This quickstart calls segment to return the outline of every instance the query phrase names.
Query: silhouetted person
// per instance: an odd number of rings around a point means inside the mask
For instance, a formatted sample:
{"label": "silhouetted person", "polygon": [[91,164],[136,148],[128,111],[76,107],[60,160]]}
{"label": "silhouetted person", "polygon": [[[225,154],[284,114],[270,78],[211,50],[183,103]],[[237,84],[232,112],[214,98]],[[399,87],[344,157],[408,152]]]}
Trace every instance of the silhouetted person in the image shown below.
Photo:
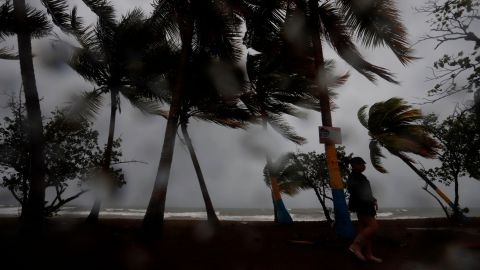
{"label": "silhouetted person", "polygon": [[380,258],[375,257],[372,252],[372,240],[378,229],[378,224],[375,218],[376,214],[376,210],[378,210],[377,201],[373,196],[370,184],[367,178],[362,173],[365,169],[366,162],[360,157],[353,157],[350,161],[352,171],[347,181],[347,187],[350,194],[349,204],[348,205],[351,212],[356,212],[360,228],[358,233],[352,244],[349,246],[349,250],[358,258],[364,261],[368,260],[378,262],[383,262]]}

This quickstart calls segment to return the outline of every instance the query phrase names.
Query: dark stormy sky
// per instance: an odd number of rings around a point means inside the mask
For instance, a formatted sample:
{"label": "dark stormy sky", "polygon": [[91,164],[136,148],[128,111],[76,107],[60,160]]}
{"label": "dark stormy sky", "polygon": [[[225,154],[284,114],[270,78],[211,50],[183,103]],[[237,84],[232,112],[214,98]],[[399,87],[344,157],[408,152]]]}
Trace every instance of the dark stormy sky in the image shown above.
{"label": "dark stormy sky", "polygon": [[[232,130],[197,121],[191,121],[190,131],[214,205],[218,207],[239,207],[271,207],[271,196],[263,181],[262,171],[265,161],[265,151],[270,151],[275,158],[287,151],[323,151],[323,146],[318,143],[318,127],[321,123],[320,114],[308,113],[306,119],[288,119],[300,134],[308,139],[308,143],[299,147],[270,131],[265,134],[259,126],[253,126],[247,130]],[[402,66],[390,51],[382,48],[373,50],[361,49],[362,54],[371,62],[392,71],[401,84],[393,85],[381,80],[373,84],[349,67],[330,50],[326,49],[326,57],[336,60],[338,73],[350,71],[351,76],[347,84],[337,90],[338,94],[336,101],[338,108],[333,114],[334,125],[342,129],[343,143],[347,151],[363,157],[368,161],[368,147],[369,139],[366,131],[357,120],[356,114],[361,105],[369,105],[396,96],[418,103],[426,96],[426,92],[434,83],[425,79],[431,74],[429,68],[443,53],[454,52],[464,48],[472,51],[473,45],[460,42],[446,44],[434,51],[434,42],[429,41],[414,45],[416,56],[422,58],[407,66]],[[116,135],[123,139],[122,149],[126,160],[141,160],[149,164],[127,164],[122,166],[126,174],[127,184],[109,204],[117,206],[145,207],[150,197],[159,161],[166,121],[158,117],[146,116],[129,105],[128,101],[122,99],[122,112],[117,118]],[[384,165],[390,173],[381,174],[368,165],[365,174],[371,181],[372,187],[381,207],[427,207],[436,206],[436,202],[421,188],[424,183],[399,159],[385,152]],[[63,106],[71,94],[83,90],[91,90],[94,86],[85,81],[68,68],[55,71],[45,69],[36,58],[35,63],[38,90],[42,99],[42,113],[46,116],[57,106]],[[186,148],[177,140],[167,197],[167,207],[204,207],[193,167]],[[409,39],[412,44],[429,30],[425,16],[414,11],[423,1],[396,1],[409,34]],[[8,95],[18,93],[20,86],[19,62],[0,60],[0,105],[5,107]],[[453,112],[455,105],[473,99],[470,95],[461,94],[434,104],[421,105],[424,114],[434,112],[444,117]],[[461,179],[461,201],[464,206],[480,207],[478,196],[480,182],[472,179]],[[313,191],[305,191],[294,197],[283,196],[288,208],[301,208],[320,207]],[[95,120],[95,127],[100,133],[100,141],[105,143],[109,117],[109,99],[105,98],[104,109]],[[115,0],[116,13],[120,15],[137,6],[149,13],[151,1]],[[34,52],[48,52],[50,38],[34,41]],[[96,17],[78,1],[69,2],[78,5],[80,14],[93,24]],[[13,203],[13,197],[4,188],[0,193],[0,204]],[[76,202],[87,205],[92,202],[92,196],[87,194]],[[414,157],[428,167],[434,162]],[[452,198],[453,194],[452,187],[442,187]],[[2,117],[8,113],[8,109],[2,108],[0,113]],[[15,46],[13,38],[6,43]]]}

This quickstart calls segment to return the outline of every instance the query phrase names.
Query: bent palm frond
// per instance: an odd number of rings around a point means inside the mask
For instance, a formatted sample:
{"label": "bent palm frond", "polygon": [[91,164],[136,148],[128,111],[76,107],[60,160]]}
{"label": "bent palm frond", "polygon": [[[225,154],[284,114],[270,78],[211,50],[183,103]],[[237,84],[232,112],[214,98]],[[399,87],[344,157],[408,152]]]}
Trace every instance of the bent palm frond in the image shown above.
{"label": "bent palm frond", "polygon": [[376,140],[371,140],[369,144],[370,154],[370,159],[372,163],[372,166],[378,171],[382,173],[387,173],[387,171],[383,166],[381,160],[381,158],[385,158],[385,157],[381,151],[379,144]]}
{"label": "bent palm frond", "polygon": [[0,47],[0,59],[7,60],[17,60],[19,59],[19,55],[11,49],[5,48]]}
{"label": "bent palm frond", "polygon": [[325,3],[319,7],[319,18],[322,24],[322,30],[326,39],[342,58],[349,64],[370,81],[375,81],[375,75],[376,75],[392,83],[398,83],[390,72],[383,68],[372,64],[363,59],[350,37],[350,34],[346,25],[338,11],[332,4]]}
{"label": "bent palm frond", "polygon": [[417,58],[411,55],[413,52],[408,43],[407,38],[407,32],[405,27],[402,23],[400,17],[399,12],[395,5],[394,1],[390,0],[377,0],[369,1],[347,0],[339,0],[340,11],[345,15],[347,25],[353,29],[359,39],[365,46],[370,47],[386,46],[392,50],[402,64],[405,65]]}
{"label": "bent palm frond", "polygon": [[71,22],[71,15],[67,12],[68,8],[67,1],[63,0],[41,0],[42,4],[44,5],[47,10],[48,14],[51,16],[53,23],[57,26],[63,31],[68,33],[73,30]]}

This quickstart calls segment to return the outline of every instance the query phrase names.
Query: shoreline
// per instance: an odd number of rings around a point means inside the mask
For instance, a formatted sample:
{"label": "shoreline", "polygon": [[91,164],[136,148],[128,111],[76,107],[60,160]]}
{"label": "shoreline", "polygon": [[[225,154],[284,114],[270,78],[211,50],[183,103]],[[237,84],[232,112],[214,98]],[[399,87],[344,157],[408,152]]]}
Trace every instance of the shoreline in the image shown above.
{"label": "shoreline", "polygon": [[[0,254],[9,261],[2,260],[4,265],[12,262],[12,269],[31,269],[40,265],[49,269],[232,269],[433,269],[480,269],[480,218],[472,218],[469,223],[458,225],[451,224],[443,218],[388,220],[379,220],[380,230],[374,242],[374,252],[385,261],[380,264],[359,261],[348,252],[349,241],[338,238],[326,222],[311,221],[299,222],[289,225],[278,225],[272,222],[258,221],[245,222],[237,221],[221,221],[220,226],[212,229],[205,220],[165,220],[162,239],[155,239],[141,234],[141,219],[109,218],[101,218],[99,224],[92,226],[86,226],[83,218],[57,217],[49,220],[45,238],[39,242],[28,243],[32,253],[26,255],[23,243],[16,234],[18,230],[18,218],[0,218]],[[25,256],[33,259],[25,260]]]}

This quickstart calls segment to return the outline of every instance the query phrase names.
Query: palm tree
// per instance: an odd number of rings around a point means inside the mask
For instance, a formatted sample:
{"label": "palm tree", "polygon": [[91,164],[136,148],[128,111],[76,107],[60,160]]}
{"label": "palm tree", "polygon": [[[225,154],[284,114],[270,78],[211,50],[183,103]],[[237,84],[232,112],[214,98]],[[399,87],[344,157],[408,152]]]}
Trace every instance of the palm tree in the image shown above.
{"label": "palm tree", "polygon": [[[296,144],[302,144],[307,140],[297,134],[281,115],[290,115],[299,117],[303,114],[295,106],[300,106],[310,109],[319,109],[314,97],[309,94],[309,82],[296,71],[292,66],[292,62],[287,60],[288,54],[284,54],[285,48],[282,35],[282,25],[285,21],[285,15],[281,12],[284,8],[283,3],[274,1],[260,2],[251,3],[246,0],[247,4],[243,9],[247,30],[245,38],[245,43],[248,47],[262,53],[258,54],[247,54],[247,69],[249,86],[247,92],[242,95],[242,101],[252,113],[260,118],[265,131],[269,125],[286,138]],[[266,156],[267,168],[265,172],[269,179],[274,209],[274,220],[280,224],[289,224],[293,221],[285,206],[281,197],[281,191],[275,174],[269,174],[269,168],[273,165],[269,152]]]}
{"label": "palm tree", "polygon": [[180,124],[183,136],[191,157],[199,182],[202,194],[206,207],[208,220],[211,225],[218,225],[219,221],[214,210],[205,182],[196,153],[195,153],[192,141],[188,132],[188,128],[189,118],[193,117],[202,120],[232,128],[246,128],[246,122],[250,119],[250,114],[244,110],[239,108],[234,104],[229,104],[220,99],[215,99],[209,98],[208,100],[204,98],[205,99],[199,100],[197,99],[195,103],[189,102],[191,101],[185,98],[180,115]]}
{"label": "palm tree", "polygon": [[24,0],[15,0],[12,5],[11,1],[5,1],[0,7],[0,42],[7,36],[17,35],[18,55],[14,52],[5,48],[0,48],[0,58],[10,60],[19,59],[27,113],[27,119],[30,124],[27,132],[29,140],[28,151],[30,153],[28,162],[29,166],[29,173],[31,177],[30,189],[28,191],[28,200],[25,206],[22,210],[21,218],[26,229],[39,230],[43,228],[45,213],[44,215],[45,188],[46,184],[45,177],[46,173],[45,156],[45,141],[43,135],[42,117],[34,71],[32,48],[31,43],[31,38],[39,38],[48,35],[51,29],[51,26],[45,14],[26,5]]}
{"label": "palm tree", "polygon": [[155,183],[143,222],[143,227],[145,231],[155,234],[162,232],[166,195],[171,166],[176,134],[183,100],[185,96],[188,75],[196,71],[192,69],[192,57],[196,46],[204,48],[204,57],[222,59],[229,61],[234,61],[238,60],[240,52],[232,38],[238,31],[238,21],[229,7],[227,1],[188,1],[159,0],[154,3],[155,10],[153,16],[156,20],[171,27],[172,31],[166,32],[176,45],[180,45],[180,56],[173,85],[172,95],[163,145]]}
{"label": "palm tree", "polygon": [[[181,105],[179,124],[196,172],[205,204],[209,223],[215,226],[219,224],[219,221],[212,204],[194,147],[188,131],[188,125],[191,118],[194,118],[219,125],[231,128],[246,128],[247,122],[251,120],[250,114],[244,109],[238,107],[238,95],[242,92],[241,84],[243,77],[242,71],[234,65],[220,62],[206,58],[203,46],[197,46],[193,52],[192,63],[192,68],[195,72],[188,74],[184,97]],[[223,70],[221,75],[211,70]],[[223,89],[226,84],[225,80],[228,80],[228,90]],[[215,80],[217,76],[221,77],[220,82]],[[202,89],[201,93],[198,89]]]}
{"label": "palm tree", "polygon": [[[157,29],[145,17],[140,9],[134,9],[117,22],[114,9],[107,1],[83,1],[98,17],[98,22],[94,28],[84,27],[81,18],[76,17],[76,13],[72,13],[72,32],[82,47],[74,47],[74,53],[68,64],[81,76],[95,85],[96,89],[90,93],[86,93],[80,101],[87,107],[85,112],[80,113],[80,116],[88,115],[99,110],[101,103],[101,94],[110,93],[111,106],[108,137],[101,167],[105,176],[112,179],[110,170],[117,111],[119,111],[120,99],[120,93],[137,108],[145,112],[158,114],[160,112],[155,104],[149,101],[152,98],[163,100],[166,98],[160,89],[154,93],[146,82],[155,74],[159,74],[170,68],[164,68],[170,63],[168,59],[174,58],[170,52],[165,38],[155,33]],[[86,222],[96,222],[99,215],[101,200],[97,197]],[[79,113],[78,106],[72,106],[71,114]],[[113,185],[113,180],[108,182]]]}
{"label": "palm tree", "polygon": [[[301,117],[302,113],[293,105],[302,105],[309,108],[315,108],[312,101],[316,99],[303,90],[306,87],[302,80],[276,70],[269,69],[267,56],[261,55],[253,56],[249,55],[247,61],[247,70],[249,75],[250,87],[250,91],[242,95],[242,100],[253,115],[258,115],[265,131],[266,131],[269,125],[283,136],[296,144],[302,144],[307,140],[298,135],[288,123],[283,119],[283,114]],[[272,166],[272,162],[269,152],[266,156],[267,169],[266,173],[270,179],[275,221],[280,224],[288,224],[293,222],[293,221],[285,206],[281,196],[276,174],[269,174],[269,170]],[[290,86],[284,84],[289,82]]]}
{"label": "palm tree", "polygon": [[371,106],[367,116],[366,112],[367,106],[362,106],[358,112],[358,118],[363,126],[368,130],[371,140],[369,145],[370,151],[370,158],[373,166],[378,172],[387,173],[387,170],[382,166],[381,159],[385,157],[381,151],[381,147],[385,148],[389,152],[399,158],[404,162],[419,176],[453,209],[455,213],[461,213],[461,209],[456,205],[429,179],[420,170],[414,166],[414,161],[406,153],[412,153],[425,158],[435,158],[436,152],[440,146],[428,133],[424,126],[417,122],[423,118],[420,110],[413,108],[400,98],[392,98],[383,102],[378,102]]}
{"label": "palm tree", "polygon": [[[318,0],[297,0],[287,2],[296,11],[290,12],[293,22],[304,21],[304,26],[300,28],[307,37],[299,41],[291,40],[292,46],[303,48],[305,63],[304,74],[318,85],[313,94],[318,97],[320,101],[322,120],[323,126],[331,127],[332,123],[330,103],[331,98],[325,85],[325,61],[323,55],[323,48],[322,39],[326,40],[339,56],[369,80],[374,81],[376,75],[390,82],[396,83],[391,74],[383,68],[374,65],[364,60],[356,48],[352,40],[352,36],[356,36],[366,47],[388,46],[393,52],[403,65],[414,59],[411,55],[411,51],[406,41],[406,32],[404,26],[400,23],[398,12],[391,0],[368,1],[368,3],[350,0],[324,1],[320,4]],[[339,171],[336,152],[334,144],[325,144],[325,150],[333,197],[336,221],[336,229],[338,234],[346,238],[353,238],[353,232],[348,211],[345,200],[345,195]],[[314,59],[310,63],[307,59]]]}

